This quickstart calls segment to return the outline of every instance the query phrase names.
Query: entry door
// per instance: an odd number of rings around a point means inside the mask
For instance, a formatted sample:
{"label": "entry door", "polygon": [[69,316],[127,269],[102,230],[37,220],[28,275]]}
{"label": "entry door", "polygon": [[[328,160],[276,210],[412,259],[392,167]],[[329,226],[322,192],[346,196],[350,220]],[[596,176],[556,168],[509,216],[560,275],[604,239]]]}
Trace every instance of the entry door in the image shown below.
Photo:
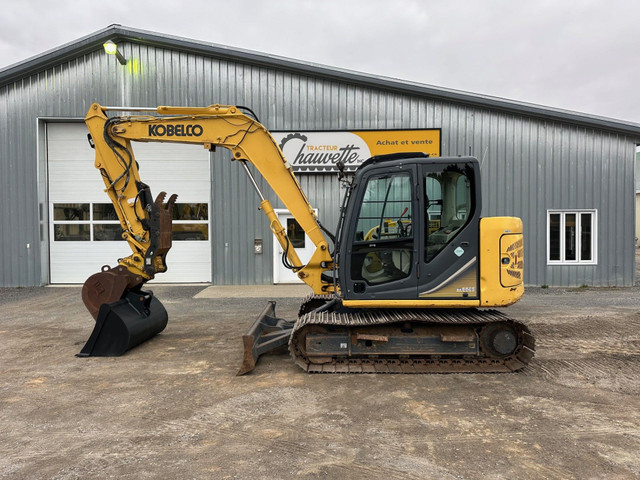
{"label": "entry door", "polygon": [[416,265],[417,254],[415,236],[420,227],[420,217],[416,215],[418,204],[416,192],[416,167],[411,165],[405,166],[387,166],[381,162],[381,167],[373,169],[362,177],[355,201],[358,209],[355,221],[348,219],[346,228],[351,230],[348,234],[349,247],[346,252],[346,262],[348,273],[347,281],[343,283],[347,298],[372,300],[391,299],[415,299],[417,284]]}
{"label": "entry door", "polygon": [[[296,251],[302,263],[305,264],[310,260],[315,248],[312,242],[288,210],[276,209],[275,211],[280,222],[286,230],[292,246]],[[274,284],[283,283],[303,283],[295,273],[285,267],[282,262],[283,250],[278,241],[274,240]]]}

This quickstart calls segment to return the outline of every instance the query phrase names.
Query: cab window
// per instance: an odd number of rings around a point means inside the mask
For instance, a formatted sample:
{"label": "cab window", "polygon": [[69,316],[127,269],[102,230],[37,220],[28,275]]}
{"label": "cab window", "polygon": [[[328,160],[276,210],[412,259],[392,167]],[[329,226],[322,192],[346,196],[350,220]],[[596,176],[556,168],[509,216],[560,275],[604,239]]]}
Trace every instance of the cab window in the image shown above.
{"label": "cab window", "polygon": [[370,178],[367,184],[357,220],[351,266],[351,275],[354,280],[363,280],[371,285],[382,284],[409,276],[413,258],[412,190],[411,177],[406,172],[397,174],[387,174]]}
{"label": "cab window", "polygon": [[453,239],[472,216],[474,207],[472,200],[473,196],[471,189],[473,172],[471,168],[465,168],[461,165],[452,164],[431,166],[424,176],[425,212],[426,237],[425,246],[425,261],[430,263]]}

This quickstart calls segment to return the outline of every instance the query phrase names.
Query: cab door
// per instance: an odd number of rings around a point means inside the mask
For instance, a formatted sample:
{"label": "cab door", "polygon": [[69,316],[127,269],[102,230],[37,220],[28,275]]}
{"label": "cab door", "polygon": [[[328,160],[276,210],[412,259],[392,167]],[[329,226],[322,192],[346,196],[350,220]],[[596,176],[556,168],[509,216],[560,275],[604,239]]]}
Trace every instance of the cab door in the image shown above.
{"label": "cab door", "polygon": [[422,223],[420,232],[417,295],[419,299],[436,299],[477,300],[479,296],[479,217],[480,213],[479,172],[477,160],[460,158],[455,161],[439,161],[420,165],[421,201]]}
{"label": "cab door", "polygon": [[417,167],[414,163],[393,167],[389,166],[373,169],[365,174],[359,182],[361,186],[356,193],[354,212],[348,218],[348,243],[344,265],[347,270],[345,299],[415,299],[417,284],[416,262],[418,257],[416,241],[418,225],[415,213],[418,209],[419,203],[416,195],[418,186]]}

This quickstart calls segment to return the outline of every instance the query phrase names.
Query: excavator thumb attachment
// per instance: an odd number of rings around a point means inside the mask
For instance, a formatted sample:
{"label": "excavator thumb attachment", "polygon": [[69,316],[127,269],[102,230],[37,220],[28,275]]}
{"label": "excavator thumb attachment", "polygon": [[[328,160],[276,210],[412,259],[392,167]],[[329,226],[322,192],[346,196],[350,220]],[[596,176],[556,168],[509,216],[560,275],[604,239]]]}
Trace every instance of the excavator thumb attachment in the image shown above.
{"label": "excavator thumb attachment", "polygon": [[78,357],[99,356],[107,357],[112,356],[119,356],[161,332],[167,326],[168,316],[166,310],[159,300],[149,291],[128,291],[121,299],[111,303],[105,303],[100,306],[94,329]]}
{"label": "excavator thumb attachment", "polygon": [[269,301],[263,312],[259,315],[247,333],[243,338],[244,352],[242,365],[237,373],[237,377],[243,375],[253,370],[259,357],[263,354],[276,349],[282,346],[287,345],[293,329],[294,322],[275,317],[275,301]]}

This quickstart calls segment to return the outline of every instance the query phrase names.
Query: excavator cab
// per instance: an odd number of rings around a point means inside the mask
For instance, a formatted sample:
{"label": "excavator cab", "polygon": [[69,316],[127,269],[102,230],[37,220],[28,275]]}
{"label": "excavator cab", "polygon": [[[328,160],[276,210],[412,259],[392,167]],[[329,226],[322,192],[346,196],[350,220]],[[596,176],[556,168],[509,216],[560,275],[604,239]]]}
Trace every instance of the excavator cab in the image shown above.
{"label": "excavator cab", "polygon": [[477,160],[471,157],[429,158],[422,153],[379,156],[370,159],[357,170],[340,234],[340,282],[344,300],[384,300],[453,299],[462,302],[478,301],[479,283],[478,263],[480,208],[481,199],[476,184],[479,179],[479,166]]}

